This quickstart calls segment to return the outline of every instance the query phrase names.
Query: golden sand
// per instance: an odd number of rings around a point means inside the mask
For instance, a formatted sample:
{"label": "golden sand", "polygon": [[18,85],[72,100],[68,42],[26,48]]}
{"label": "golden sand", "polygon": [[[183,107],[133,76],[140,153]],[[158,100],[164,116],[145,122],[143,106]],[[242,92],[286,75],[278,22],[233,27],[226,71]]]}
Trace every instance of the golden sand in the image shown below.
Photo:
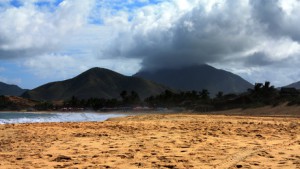
{"label": "golden sand", "polygon": [[131,116],[123,118],[117,118],[102,122],[72,123],[57,123],[0,125],[0,168],[68,168],[72,169],[79,168],[118,168],[122,169],[133,168],[246,168],[262,169],[267,168],[300,168],[300,118],[264,117],[208,115],[171,114],[173,115],[149,115]]}

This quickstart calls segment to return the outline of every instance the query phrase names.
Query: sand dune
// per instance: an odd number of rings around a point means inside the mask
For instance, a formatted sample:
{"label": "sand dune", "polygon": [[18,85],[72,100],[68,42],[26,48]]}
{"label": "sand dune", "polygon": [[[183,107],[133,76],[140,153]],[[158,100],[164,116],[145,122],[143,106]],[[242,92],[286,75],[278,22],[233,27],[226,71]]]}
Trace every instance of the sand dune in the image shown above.
{"label": "sand dune", "polygon": [[174,114],[172,115],[142,115],[111,119],[105,122],[71,123],[59,123],[0,125],[0,168],[68,168],[72,169],[79,168],[195,168],[255,168],[259,169],[268,168],[300,168],[300,118],[264,117],[210,115]]}

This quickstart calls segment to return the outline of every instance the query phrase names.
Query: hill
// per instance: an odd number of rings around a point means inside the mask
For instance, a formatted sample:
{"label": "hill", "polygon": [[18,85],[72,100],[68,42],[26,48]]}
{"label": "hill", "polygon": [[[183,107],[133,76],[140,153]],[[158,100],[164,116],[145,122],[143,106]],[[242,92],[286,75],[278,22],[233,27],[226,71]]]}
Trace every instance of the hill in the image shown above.
{"label": "hill", "polygon": [[196,65],[198,66],[193,66],[176,69],[161,69],[153,72],[145,71],[138,72],[134,77],[139,77],[154,81],[173,88],[185,91],[192,90],[199,91],[203,89],[206,89],[213,95],[220,91],[227,93],[238,93],[245,92],[248,88],[252,88],[254,86],[248,82],[237,75],[220,69],[217,69],[211,66],[207,65]]}
{"label": "hill", "polygon": [[300,81],[298,82],[296,82],[289,85],[285,86],[285,88],[293,88],[300,89]]}
{"label": "hill", "polygon": [[39,102],[28,99],[15,96],[0,96],[0,110],[16,110],[31,109],[36,105],[39,103]]}
{"label": "hill", "polygon": [[25,92],[26,91],[25,89],[21,89],[21,88],[15,85],[5,84],[7,83],[0,82],[0,95],[6,95],[15,96],[19,96]]}
{"label": "hill", "polygon": [[32,90],[25,92],[22,96],[26,98],[34,99],[39,100],[64,100],[69,99],[74,96],[81,99],[87,99],[92,97],[99,98],[104,98],[108,99],[113,98],[119,98],[121,92],[125,90],[129,92],[132,91],[136,91],[142,99],[151,95],[155,95],[159,94],[167,89],[167,88],[161,85],[136,77],[128,77],[110,70],[101,68],[93,68],[73,78],[64,81],[48,83]]}

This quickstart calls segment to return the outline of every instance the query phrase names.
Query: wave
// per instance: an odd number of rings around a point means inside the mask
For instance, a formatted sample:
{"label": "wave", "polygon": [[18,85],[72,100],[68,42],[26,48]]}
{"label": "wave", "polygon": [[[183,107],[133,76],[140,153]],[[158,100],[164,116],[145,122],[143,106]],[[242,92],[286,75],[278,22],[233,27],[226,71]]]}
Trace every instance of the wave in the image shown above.
{"label": "wave", "polygon": [[87,112],[81,113],[76,112],[72,113],[73,112],[63,113],[58,112],[56,113],[21,113],[17,112],[19,113],[0,113],[0,124],[5,124],[26,123],[35,123],[56,122],[83,122],[100,121],[104,121],[108,119],[109,118],[126,116],[126,114],[108,113],[109,114],[95,113],[85,113]]}

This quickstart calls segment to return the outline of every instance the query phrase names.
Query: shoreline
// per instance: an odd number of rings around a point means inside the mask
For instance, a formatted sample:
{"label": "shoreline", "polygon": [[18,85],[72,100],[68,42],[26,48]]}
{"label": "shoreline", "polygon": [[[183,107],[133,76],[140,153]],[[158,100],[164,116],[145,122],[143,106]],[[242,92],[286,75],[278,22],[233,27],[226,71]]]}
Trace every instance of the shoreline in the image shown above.
{"label": "shoreline", "polygon": [[49,113],[39,112],[14,112],[16,113],[8,112],[1,112],[0,115],[0,125],[3,124],[21,124],[48,123],[56,123],[61,122],[59,123],[70,122],[99,122],[104,121],[109,118],[116,117],[123,117],[132,115],[133,114],[125,113],[108,113],[102,114],[104,113],[86,112],[73,112],[75,113],[70,112],[66,113],[67,112],[53,112]]}
{"label": "shoreline", "polygon": [[184,110],[178,111],[170,109],[169,109],[165,111],[149,110],[129,110],[105,111],[96,111],[92,110],[82,111],[32,111],[6,111],[1,110],[0,113],[4,112],[21,113],[89,113],[110,114],[112,113],[117,114],[134,114],[132,115],[139,114],[174,114],[184,112],[189,114],[218,115],[233,115],[244,116],[265,117],[295,117],[300,118],[300,106],[288,106],[285,104],[281,104],[283,105],[273,106],[268,106],[252,108],[237,108],[225,110],[205,111],[204,112],[198,111],[199,112],[193,111]]}
{"label": "shoreline", "polygon": [[[112,112],[98,112],[94,111],[94,112],[90,111],[76,112],[57,112],[53,111],[45,112],[25,112],[19,111],[15,112],[7,111],[0,111],[0,116],[2,114],[1,113],[5,113],[36,114],[46,115],[49,114],[85,114],[110,115],[123,115],[119,117],[108,117],[107,119],[103,120],[99,120],[91,121],[93,120],[71,121],[65,121],[33,122],[27,122],[5,123],[1,123],[0,125],[11,124],[33,124],[37,123],[41,124],[54,123],[88,123],[93,122],[97,123],[98,122],[113,121],[116,119],[121,120],[124,118],[132,116],[157,115],[172,115],[201,116],[205,116],[218,117],[220,116],[236,118],[263,118],[288,119],[295,120],[300,119],[300,113],[295,114],[283,113],[276,114],[272,113],[264,113],[254,114],[256,113],[251,114],[241,111],[241,109],[235,109],[231,110],[222,111],[208,112],[160,112],[156,111],[146,112]],[[249,109],[250,111],[254,111],[254,109]]]}

